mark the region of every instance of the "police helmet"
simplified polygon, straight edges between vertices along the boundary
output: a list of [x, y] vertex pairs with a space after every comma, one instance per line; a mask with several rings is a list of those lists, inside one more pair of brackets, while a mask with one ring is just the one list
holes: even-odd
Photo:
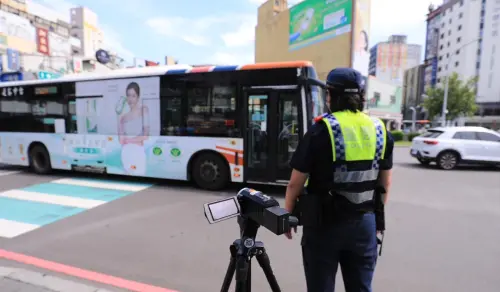
[[361, 73], [351, 68], [336, 68], [331, 70], [327, 76], [326, 82], [327, 88], [335, 92], [342, 93], [357, 93], [363, 96], [365, 91], [365, 80]]

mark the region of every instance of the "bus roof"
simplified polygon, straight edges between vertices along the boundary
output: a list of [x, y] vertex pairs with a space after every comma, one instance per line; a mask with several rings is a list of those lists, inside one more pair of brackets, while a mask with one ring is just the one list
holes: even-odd
[[85, 81], [105, 79], [128, 78], [144, 77], [151, 76], [177, 74], [199, 73], [228, 71], [247, 70], [282, 68], [295, 68], [312, 66], [311, 61], [291, 61], [289, 62], [277, 62], [259, 63], [243, 65], [220, 65], [195, 67], [187, 65], [157, 66], [134, 68], [117, 69], [104, 73], [99, 73], [93, 72], [73, 74], [68, 74], [56, 79], [38, 80], [17, 81], [0, 83], [0, 87], [4, 87], [28, 85], [51, 83], [70, 82]]

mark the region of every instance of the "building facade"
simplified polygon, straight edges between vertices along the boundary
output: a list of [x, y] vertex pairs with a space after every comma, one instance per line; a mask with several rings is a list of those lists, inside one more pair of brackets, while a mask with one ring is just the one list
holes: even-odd
[[398, 86], [402, 86], [403, 82], [404, 73], [408, 68], [412, 68], [420, 64], [422, 47], [419, 45], [407, 43], [407, 37], [403, 35], [391, 35], [387, 42], [381, 42], [377, 44], [370, 49], [369, 75], [376, 76], [379, 81], [391, 83]]
[[480, 27], [481, 1], [467, 0], [449, 0], [441, 6], [440, 11], [439, 44], [438, 49], [437, 84], [442, 85], [444, 78], [455, 72], [465, 81], [478, 75], [478, 70], [480, 66], [479, 60], [480, 50]]
[[402, 112], [404, 120], [412, 120], [412, 112], [410, 108], [413, 107], [417, 112], [417, 120], [425, 119], [425, 114], [422, 110], [423, 102], [425, 98], [425, 73], [426, 66], [422, 64], [415, 67], [409, 69], [405, 71], [404, 76], [403, 85]]
[[319, 78], [324, 80], [329, 71], [336, 67], [353, 67], [367, 76], [369, 57], [368, 49], [370, 30], [370, 0], [345, 0], [341, 1], [321, 0], [306, 0], [288, 9], [288, 4], [286, 0], [268, 0], [258, 8], [258, 21], [255, 30], [255, 62], [263, 62], [305, 60], [312, 61], [317, 71]]
[[483, 3], [481, 15], [483, 16], [481, 24], [483, 28], [482, 35], [481, 54], [479, 74], [480, 78], [478, 84], [477, 103], [482, 105], [484, 112], [500, 116], [500, 30], [500, 1], [488, 0]]
[[427, 15], [427, 19], [426, 40], [424, 58], [425, 70], [425, 74], [424, 81], [425, 79], [424, 91], [435, 86], [437, 82], [438, 57], [439, 39], [439, 32], [441, 24], [441, 7], [435, 8], [432, 4], [429, 7], [429, 12]]
[[432, 67], [437, 68], [435, 76], [431, 75], [431, 79], [435, 78], [435, 83], [429, 81], [426, 73], [426, 86], [444, 86], [444, 78], [456, 71], [463, 81], [473, 77], [479, 77], [476, 89], [476, 99], [479, 109], [477, 116], [469, 118], [462, 118], [460, 124], [471, 125], [482, 125], [488, 127], [500, 124], [500, 82], [494, 82], [499, 80], [500, 74], [500, 67], [495, 63], [500, 57], [500, 38], [498, 26], [500, 21], [500, 3], [496, 0], [446, 0], [440, 7], [430, 10], [428, 17], [428, 24], [426, 48], [433, 48], [436, 42], [433, 36], [438, 34], [437, 47], [437, 62], [432, 62], [432, 53], [426, 59], [426, 71], [433, 70]]
[[402, 99], [403, 96], [402, 87], [393, 84], [389, 82], [384, 82], [373, 76], [369, 76], [366, 93], [366, 98], [365, 111], [368, 115], [377, 117], [383, 120], [386, 124], [387, 129], [392, 130], [397, 130], [401, 129], [403, 117], [401, 113]]
[[72, 46], [73, 53], [81, 56], [85, 58], [90, 58], [94, 57], [96, 51], [103, 48], [104, 42], [103, 32], [99, 29], [98, 16], [91, 10], [85, 7], [78, 7], [70, 9], [71, 34], [80, 40], [80, 46]]

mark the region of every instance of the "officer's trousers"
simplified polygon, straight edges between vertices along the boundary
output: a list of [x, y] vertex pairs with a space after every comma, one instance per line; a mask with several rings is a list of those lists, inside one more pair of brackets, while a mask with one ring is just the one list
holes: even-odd
[[371, 288], [372, 280], [377, 259], [377, 244], [375, 220], [375, 215], [372, 213], [367, 213], [353, 218], [343, 219], [339, 222], [327, 227], [316, 228], [308, 227], [304, 227], [302, 242], [303, 262], [304, 266], [308, 292], [333, 292], [335, 288], [335, 278], [338, 266], [340, 265], [346, 292], [372, 292]]

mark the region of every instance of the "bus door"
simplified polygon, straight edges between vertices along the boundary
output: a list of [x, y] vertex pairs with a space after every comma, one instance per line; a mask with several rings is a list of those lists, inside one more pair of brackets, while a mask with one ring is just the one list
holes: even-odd
[[298, 89], [286, 88], [266, 88], [259, 89], [254, 88], [246, 90], [247, 111], [246, 109], [245, 157], [244, 157], [246, 168], [245, 167], [246, 180], [250, 182], [285, 183], [289, 179], [291, 172], [289, 162], [297, 146], [301, 134], [300, 127], [300, 113], [298, 105], [300, 100], [300, 93]]

